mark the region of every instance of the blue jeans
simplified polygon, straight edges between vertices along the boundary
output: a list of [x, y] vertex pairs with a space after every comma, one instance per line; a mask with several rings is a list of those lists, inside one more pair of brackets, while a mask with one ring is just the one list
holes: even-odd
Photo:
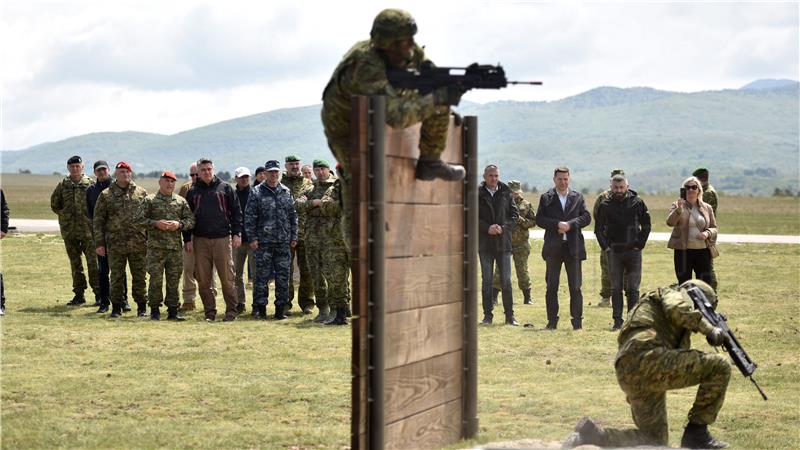
[[642, 254], [641, 250], [628, 250], [624, 251], [608, 251], [608, 261], [610, 277], [612, 288], [612, 316], [615, 325], [620, 325], [623, 321], [622, 309], [623, 303], [622, 293], [624, 284], [626, 285], [625, 292], [627, 299], [627, 311], [631, 310], [638, 300], [642, 271]]
[[482, 279], [482, 304], [485, 318], [493, 319], [493, 300], [492, 298], [493, 270], [496, 264], [500, 273], [502, 292], [502, 299], [506, 320], [510, 319], [514, 317], [511, 278], [511, 265], [512, 251], [495, 252], [489, 251], [480, 251], [479, 255]]

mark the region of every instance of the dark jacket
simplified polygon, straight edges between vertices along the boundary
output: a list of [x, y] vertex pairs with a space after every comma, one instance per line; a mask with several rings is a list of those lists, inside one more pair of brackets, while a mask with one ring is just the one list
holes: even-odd
[[[497, 190], [493, 196], [486, 187], [485, 182], [480, 185], [478, 196], [479, 216], [479, 252], [485, 252], [512, 251], [512, 229], [518, 218], [518, 210], [511, 195], [511, 191], [506, 184], [499, 182]], [[503, 235], [488, 235], [488, 228], [494, 224], [502, 225]]]
[[0, 199], [2, 214], [2, 219], [0, 222], [0, 230], [4, 233], [8, 233], [10, 215], [10, 211], [3, 192], [0, 188]]
[[233, 187], [214, 176], [211, 183], [207, 184], [199, 178], [187, 193], [187, 201], [196, 219], [195, 227], [189, 232], [184, 232], [184, 242], [191, 241], [192, 236], [216, 239], [228, 236], [241, 235], [242, 231], [242, 214], [238, 199]]
[[644, 201], [639, 197], [635, 191], [628, 190], [622, 200], [616, 200], [613, 195], [601, 201], [595, 220], [595, 233], [600, 247], [604, 250], [610, 248], [615, 252], [627, 251], [635, 248], [640, 250], [645, 247], [651, 228], [651, 221], [649, 213]]
[[241, 190], [238, 186], [234, 187], [235, 192], [238, 200], [243, 219], [242, 238], [242, 243], [250, 242], [251, 239], [249, 238], [244, 225], [244, 217], [246, 213], [246, 206], [250, 195], [252, 191], [250, 185]]
[[109, 177], [107, 180], [103, 181], [96, 180], [92, 185], [88, 187], [86, 191], [87, 209], [87, 214], [90, 219], [92, 219], [94, 215], [94, 209], [101, 192], [110, 186], [112, 182], [112, 178]]
[[543, 259], [560, 257], [563, 237], [558, 232], [558, 222], [568, 222], [571, 227], [567, 234], [567, 241], [570, 257], [586, 260], [586, 253], [584, 240], [581, 229], [591, 224], [591, 216], [586, 208], [583, 196], [578, 192], [570, 189], [567, 195], [566, 205], [563, 210], [555, 187], [541, 195], [537, 210], [536, 219], [537, 225], [545, 230], [544, 241], [542, 252]]

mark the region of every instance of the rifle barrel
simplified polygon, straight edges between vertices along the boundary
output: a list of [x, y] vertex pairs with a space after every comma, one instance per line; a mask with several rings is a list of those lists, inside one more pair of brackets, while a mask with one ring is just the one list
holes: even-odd
[[764, 400], [767, 401], [768, 399], [767, 395], [764, 392], [760, 387], [752, 376], [752, 374], [749, 378], [756, 387], [759, 392]]
[[540, 81], [508, 81], [507, 84], [512, 85], [541, 85], [544, 83]]

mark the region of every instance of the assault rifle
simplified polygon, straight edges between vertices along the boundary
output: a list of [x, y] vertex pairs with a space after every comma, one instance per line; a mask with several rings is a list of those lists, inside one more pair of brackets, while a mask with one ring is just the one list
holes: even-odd
[[541, 81], [508, 81], [502, 66], [472, 64], [466, 68], [450, 67], [437, 67], [428, 61], [421, 63], [418, 71], [411, 69], [399, 69], [391, 68], [387, 70], [387, 76], [390, 84], [396, 88], [405, 89], [415, 89], [422, 95], [426, 95], [441, 87], [456, 86], [465, 92], [471, 89], [497, 89], [504, 88], [510, 85], [542, 85]]
[[757, 383], [752, 376], [757, 366], [747, 354], [740, 344], [727, 324], [727, 318], [723, 315], [715, 311], [713, 306], [704, 293], [698, 286], [690, 286], [686, 291], [692, 300], [696, 309], [714, 326], [722, 330], [724, 337], [723, 349], [727, 351], [734, 363], [745, 377], [749, 378], [758, 390], [765, 401], [768, 399], [764, 392]]

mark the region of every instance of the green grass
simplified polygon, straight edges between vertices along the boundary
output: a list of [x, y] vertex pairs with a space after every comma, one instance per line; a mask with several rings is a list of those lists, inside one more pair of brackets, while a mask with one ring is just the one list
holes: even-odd
[[[92, 308], [69, 308], [64, 305], [71, 297], [67, 260], [61, 239], [50, 235], [12, 235], [1, 243], [9, 312], [2, 320], [2, 448], [341, 448], [350, 445], [350, 329], [316, 326], [295, 315], [286, 322], [257, 322], [245, 318], [233, 323], [204, 323], [196, 312], [184, 323], [156, 322], [128, 317], [116, 321], [96, 316]], [[510, 439], [537, 438], [559, 441], [582, 415], [592, 415], [613, 426], [630, 426], [630, 412], [614, 377], [615, 334], [609, 331], [611, 310], [594, 307], [600, 289], [597, 244], [589, 242], [589, 259], [584, 263], [585, 331], [568, 331], [568, 302], [564, 277], [561, 291], [562, 323], [567, 329], [544, 333], [544, 272], [540, 241], [535, 241], [530, 261], [534, 287], [534, 306], [519, 306], [521, 297], [515, 288], [517, 319], [535, 324], [534, 330], [496, 325], [479, 329], [479, 435], [476, 440], [460, 443], [458, 447]], [[750, 383], [734, 370], [725, 405], [712, 431], [738, 449], [800, 448], [796, 424], [800, 422], [799, 349], [800, 247], [787, 245], [725, 245], [716, 266], [720, 280], [720, 307], [759, 368], [755, 375], [771, 399], [764, 403]], [[642, 291], [674, 282], [671, 254], [661, 242], [646, 248]], [[684, 389], [669, 394], [670, 442], [677, 444], [695, 389]], [[708, 349], [703, 339], [695, 339], [695, 347]]]
[[[800, 234], [800, 197], [765, 197], [721, 196], [717, 220], [721, 232], [739, 234]], [[58, 219], [50, 210], [50, 196], [56, 185], [63, 177], [40, 175], [2, 174], [2, 185], [11, 209], [12, 217], [35, 219]], [[675, 198], [667, 196], [644, 195], [643, 197], [651, 213], [654, 231], [670, 231], [665, 222], [667, 211]], [[145, 178], [135, 181], [153, 194], [158, 188], [156, 179]], [[594, 193], [585, 195], [587, 208], [591, 211], [597, 195]], [[539, 195], [531, 193], [523, 195], [536, 207]]]

